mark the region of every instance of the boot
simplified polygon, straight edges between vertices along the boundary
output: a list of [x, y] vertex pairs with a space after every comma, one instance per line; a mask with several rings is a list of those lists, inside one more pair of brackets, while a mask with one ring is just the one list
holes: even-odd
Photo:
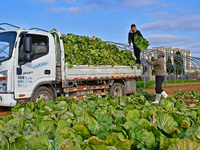
[[161, 94], [156, 94], [156, 101], [152, 102], [154, 104], [158, 104], [161, 98]]
[[160, 94], [166, 99], [168, 96], [168, 94], [164, 91]]

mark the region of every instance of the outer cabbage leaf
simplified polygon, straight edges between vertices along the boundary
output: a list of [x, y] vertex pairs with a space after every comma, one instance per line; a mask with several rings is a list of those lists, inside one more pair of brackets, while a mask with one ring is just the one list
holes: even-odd
[[90, 149], [95, 150], [106, 150], [106, 146], [104, 142], [103, 144], [103, 141], [102, 141], [96, 137], [94, 136], [88, 139], [86, 144], [83, 145], [85, 146], [83, 146], [85, 150], [92, 150]]
[[47, 120], [42, 120], [39, 124], [38, 128], [40, 132], [41, 131], [45, 133], [49, 133], [54, 131], [55, 130], [55, 126], [53, 121]]
[[80, 117], [78, 117], [78, 123], [81, 124], [83, 123], [88, 128], [92, 134], [98, 134], [99, 132], [99, 124], [96, 119], [91, 116], [93, 114], [89, 114], [89, 113], [85, 111], [83, 112], [82, 113]]
[[197, 142], [200, 142], [200, 125], [199, 124], [195, 124], [193, 125], [189, 128], [186, 130], [185, 134], [185, 138], [188, 138]]
[[12, 143], [11, 144], [11, 149], [14, 150], [27, 150], [27, 142], [24, 137], [25, 136], [21, 136], [17, 138], [16, 138], [14, 142]]
[[163, 150], [167, 150], [171, 144], [180, 142], [181, 140], [182, 139], [174, 138], [161, 137], [160, 140], [160, 149]]
[[148, 130], [143, 129], [139, 130], [136, 134], [136, 138], [138, 142], [137, 143], [135, 146], [140, 149], [146, 148], [149, 149], [154, 149], [155, 147], [155, 137], [153, 133], [151, 132], [146, 131]]
[[120, 139], [116, 134], [112, 134], [112, 135], [106, 137], [105, 143], [107, 146], [111, 146], [116, 147], [117, 150], [130, 150], [130, 143], [128, 139], [124, 140], [120, 140]]
[[170, 134], [176, 131], [177, 135], [178, 133], [179, 135], [180, 131], [177, 127], [178, 127], [178, 123], [175, 121], [174, 121], [173, 117], [166, 113], [161, 113], [157, 115], [156, 118], [158, 124], [160, 128], [162, 128], [164, 131], [165, 132], [169, 134]]
[[9, 142], [2, 132], [0, 132], [0, 150], [9, 150], [9, 146], [10, 148], [9, 144], [10, 146]]
[[51, 149], [51, 145], [47, 136], [45, 135], [38, 137], [35, 142], [34, 145], [34, 150], [50, 150]]
[[128, 121], [129, 120], [134, 121], [138, 121], [140, 117], [140, 112], [138, 110], [134, 109], [135, 110], [129, 110], [127, 115], [126, 116], [126, 120]]
[[63, 141], [56, 147], [56, 150], [78, 150], [74, 145], [72, 141], [67, 139]]
[[168, 150], [200, 150], [200, 144], [195, 142], [188, 139], [181, 139], [180, 142], [176, 143], [173, 144], [169, 146]]
[[81, 135], [84, 139], [86, 139], [90, 137], [90, 134], [87, 128], [83, 125], [76, 125], [72, 127], [74, 128], [73, 129], [77, 132], [77, 134]]

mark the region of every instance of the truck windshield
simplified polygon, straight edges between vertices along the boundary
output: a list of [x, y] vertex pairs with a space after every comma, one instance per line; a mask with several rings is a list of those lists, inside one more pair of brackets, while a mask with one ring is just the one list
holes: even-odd
[[16, 32], [3, 32], [5, 33], [0, 33], [0, 62], [2, 62], [9, 59], [10, 58], [11, 58], [13, 50], [13, 48], [15, 41], [16, 36]]

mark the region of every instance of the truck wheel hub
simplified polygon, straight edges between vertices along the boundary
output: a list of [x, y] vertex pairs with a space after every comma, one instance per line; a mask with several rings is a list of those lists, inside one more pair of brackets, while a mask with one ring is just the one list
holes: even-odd
[[49, 99], [49, 97], [45, 94], [41, 94], [37, 96], [36, 102], [40, 99], [42, 99], [46, 101], [46, 103]]
[[122, 96], [122, 89], [119, 87], [117, 87], [114, 92], [114, 96]]

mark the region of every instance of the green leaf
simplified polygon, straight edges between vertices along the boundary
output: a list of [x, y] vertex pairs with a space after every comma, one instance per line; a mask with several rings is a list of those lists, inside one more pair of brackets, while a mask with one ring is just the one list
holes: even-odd
[[189, 128], [187, 129], [185, 133], [185, 137], [191, 139], [191, 140], [195, 140], [195, 141], [199, 142], [198, 138], [196, 137], [200, 137], [200, 125], [198, 124], [194, 124]]
[[117, 148], [113, 146], [106, 146], [106, 150], [117, 150]]
[[13, 113], [14, 112], [17, 112], [20, 108], [24, 108], [25, 107], [24, 104], [21, 104], [19, 103], [11, 109]]
[[55, 126], [53, 121], [49, 120], [42, 120], [39, 124], [38, 128], [40, 132], [41, 131], [45, 133], [49, 133], [54, 131], [55, 130]]
[[128, 139], [124, 140], [120, 140], [120, 139], [116, 134], [112, 134], [112, 135], [106, 137], [105, 144], [108, 146], [112, 146], [116, 148], [118, 150], [130, 150], [130, 143]]
[[146, 39], [140, 36], [139, 36], [136, 34], [134, 38], [134, 42], [137, 47], [142, 51], [146, 50], [150, 44], [149, 43]]
[[56, 148], [56, 150], [78, 150], [74, 145], [72, 141], [67, 139], [63, 141], [61, 141], [63, 142], [59, 144]]
[[169, 146], [174, 143], [179, 143], [177, 142], [181, 141], [181, 139], [175, 138], [173, 138], [161, 137], [160, 142], [160, 149], [163, 150], [168, 150]]
[[10, 148], [9, 143], [7, 139], [1, 131], [0, 133], [0, 150], [9, 150], [10, 149], [9, 146]]
[[160, 106], [166, 110], [175, 110], [174, 105], [174, 103], [168, 100], [165, 99], [160, 102]]
[[132, 121], [138, 121], [140, 117], [140, 112], [138, 110], [134, 109], [135, 110], [129, 110], [127, 116], [126, 115], [126, 120], [129, 121], [129, 120]]
[[14, 150], [27, 150], [27, 143], [24, 137], [25, 136], [19, 136], [21, 137], [16, 138], [14, 142], [12, 143], [11, 144], [11, 149]]
[[84, 139], [86, 139], [90, 137], [90, 134], [87, 128], [83, 125], [76, 125], [72, 127], [74, 128], [73, 129], [77, 132], [77, 134], [81, 135]]
[[34, 143], [35, 143], [38, 136], [35, 134], [27, 134], [29, 135], [25, 135], [25, 139], [28, 143], [28, 149], [34, 149]]
[[34, 108], [34, 106], [33, 102], [28, 102], [28, 103], [25, 107], [25, 111], [24, 109], [25, 114], [30, 113], [31, 113]]
[[190, 98], [185, 95], [183, 95], [183, 99], [186, 100]]
[[155, 145], [155, 137], [153, 133], [151, 132], [146, 131], [148, 130], [143, 129], [139, 130], [136, 134], [136, 138], [139, 143], [141, 143], [136, 146], [139, 147], [140, 147], [140, 144], [141, 144], [147, 148], [150, 149], [154, 149]]
[[92, 134], [98, 134], [99, 132], [99, 124], [96, 119], [89, 115], [90, 114], [86, 111], [83, 111], [81, 116], [79, 117], [78, 118], [78, 123], [80, 124], [84, 123], [88, 129], [89, 129]]
[[173, 117], [166, 113], [161, 113], [157, 115], [156, 118], [158, 124], [164, 131], [165, 132], [169, 134], [170, 134], [176, 131], [177, 134], [181, 133], [180, 132], [180, 130], [176, 127], [178, 127], [178, 123], [175, 121], [174, 121]]
[[96, 150], [106, 150], [106, 146], [101, 140], [94, 136], [90, 138], [87, 140], [87, 143], [85, 149], [88, 150], [86, 149], [91, 150], [89, 149]]
[[[3, 120], [5, 122], [7, 122], [13, 118], [13, 116], [12, 115], [8, 115], [4, 117]], [[1, 124], [1, 121], [0, 123]], [[0, 125], [0, 126], [1, 126], [2, 125]], [[1, 127], [1, 129], [2, 129], [2, 128]]]
[[188, 139], [181, 139], [180, 142], [175, 143], [169, 146], [168, 150], [200, 150], [200, 144], [195, 142]]
[[38, 137], [35, 142], [34, 145], [34, 150], [50, 150], [51, 148], [51, 144], [50, 144], [47, 136], [45, 135]]
[[63, 119], [61, 119], [58, 121], [57, 128], [57, 129], [61, 129], [62, 128], [67, 127], [67, 121]]

